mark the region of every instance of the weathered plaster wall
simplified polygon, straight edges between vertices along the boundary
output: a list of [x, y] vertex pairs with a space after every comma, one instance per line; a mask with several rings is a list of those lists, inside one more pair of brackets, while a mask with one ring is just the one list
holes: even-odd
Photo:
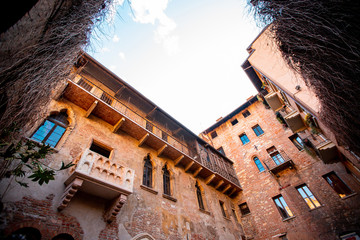
[[[204, 200], [206, 204], [206, 212], [200, 211], [198, 205], [195, 186], [196, 180], [192, 175], [185, 173], [183, 168], [175, 167], [171, 160], [158, 157], [156, 151], [145, 146], [139, 148], [137, 140], [120, 131], [116, 134], [112, 132], [112, 126], [93, 116], [85, 118], [85, 111], [65, 100], [53, 101], [49, 108], [49, 113], [67, 108], [70, 122], [70, 126], [56, 148], [58, 152], [52, 154], [48, 161], [51, 167], [60, 167], [61, 161], [68, 162], [77, 162], [84, 151], [88, 149], [93, 139], [113, 148], [112, 161], [126, 167], [132, 168], [135, 172], [134, 191], [128, 198], [117, 217], [117, 221], [110, 224], [104, 223], [103, 214], [107, 203], [101, 198], [78, 192], [67, 207], [59, 213], [57, 207], [65, 188], [64, 183], [70, 174], [70, 169], [57, 174], [56, 180], [40, 187], [33, 183], [26, 189], [20, 187], [13, 183], [3, 199], [8, 216], [3, 226], [8, 233], [14, 230], [15, 223], [21, 222], [23, 217], [20, 212], [24, 214], [33, 209], [29, 220], [43, 222], [45, 229], [53, 219], [60, 219], [51, 224], [56, 226], [58, 222], [65, 222], [68, 217], [77, 223], [76, 230], [83, 233], [75, 238], [84, 240], [99, 239], [120, 239], [129, 240], [140, 233], [148, 233], [156, 239], [239, 239], [242, 233], [241, 225], [237, 223], [231, 213], [231, 204], [236, 204], [236, 199], [231, 199], [207, 185], [199, 178], [199, 183], [204, 191]], [[150, 153], [154, 166], [154, 183], [153, 190], [157, 191], [157, 195], [140, 187], [143, 175], [143, 158]], [[166, 163], [171, 172], [172, 195], [177, 201], [175, 202], [163, 197], [162, 168]], [[224, 201], [229, 213], [230, 218], [223, 218], [218, 200]], [[46, 200], [47, 213], [44, 216], [42, 202]], [[3, 191], [7, 185], [5, 180], [1, 185]], [[38, 202], [39, 208], [33, 208], [33, 202]], [[15, 208], [18, 204], [22, 204], [22, 208]], [[39, 126], [34, 126], [33, 132]], [[70, 235], [74, 232], [69, 230]], [[40, 125], [42, 120], [38, 120]]]

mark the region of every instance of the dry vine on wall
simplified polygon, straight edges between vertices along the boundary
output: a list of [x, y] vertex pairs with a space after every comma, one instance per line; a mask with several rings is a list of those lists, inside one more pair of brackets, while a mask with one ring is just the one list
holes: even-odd
[[269, 27], [274, 36], [283, 57], [291, 68], [300, 73], [306, 82], [315, 92], [321, 103], [320, 120], [330, 129], [334, 132], [339, 144], [347, 147], [360, 156], [360, 37], [360, 20], [359, 16], [360, 8], [360, 1], [346, 0], [328, 0], [324, 1], [304, 0], [252, 0], [250, 3], [257, 19], [264, 24], [271, 24]]
[[[82, 48], [88, 44], [90, 34], [96, 25], [102, 21], [109, 6], [111, 0], [39, 0], [37, 4], [16, 24], [6, 32], [0, 35], [0, 128], [0, 132], [14, 123], [21, 128], [32, 125], [42, 114], [44, 109], [50, 101], [56, 90], [65, 84], [74, 63], [79, 56]], [[38, 16], [43, 16], [40, 20]]]

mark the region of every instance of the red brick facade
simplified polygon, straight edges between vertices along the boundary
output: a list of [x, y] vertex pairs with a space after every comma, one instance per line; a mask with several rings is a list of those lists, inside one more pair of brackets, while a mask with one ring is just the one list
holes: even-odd
[[[243, 190], [239, 204], [246, 202], [251, 213], [241, 217], [245, 233], [248, 238], [261, 239], [278, 239], [285, 236], [289, 239], [338, 239], [340, 235], [350, 232], [358, 232], [360, 223], [360, 197], [357, 193], [360, 188], [360, 183], [350, 174], [346, 170], [343, 163], [325, 164], [313, 153], [298, 149], [289, 138], [294, 133], [278, 122], [273, 111], [265, 108], [261, 102], [257, 101], [246, 108], [232, 114], [230, 118], [208, 129], [206, 138], [217, 148], [222, 147], [226, 155], [235, 162], [235, 169], [242, 184]], [[268, 160], [272, 161], [267, 149], [273, 146], [287, 155], [294, 164], [274, 174], [268, 170], [265, 164]], [[354, 192], [348, 196], [341, 199], [322, 176], [332, 171]], [[321, 204], [318, 208], [310, 209], [295, 187], [306, 185]], [[281, 195], [294, 216], [283, 220], [274, 202], [273, 198]], [[258, 124], [265, 133], [257, 136], [252, 128]], [[248, 136], [249, 142], [244, 145], [238, 137], [244, 133]], [[254, 161], [254, 157], [258, 158], [265, 170], [260, 172]], [[247, 109], [251, 115], [245, 118], [242, 114]], [[215, 130], [218, 136], [212, 139], [210, 135]], [[230, 123], [235, 119], [239, 121], [234, 126]]]

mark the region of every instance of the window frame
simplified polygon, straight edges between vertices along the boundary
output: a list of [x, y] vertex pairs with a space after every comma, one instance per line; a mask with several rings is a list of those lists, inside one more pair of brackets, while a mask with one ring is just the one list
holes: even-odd
[[200, 210], [204, 210], [205, 212], [205, 206], [203, 196], [203, 192], [200, 187], [197, 181], [196, 180], [195, 189], [196, 187], [196, 192], [197, 196], [198, 204]]
[[228, 215], [227, 209], [224, 202], [220, 200], [219, 201], [220, 206], [222, 213], [223, 217], [228, 219], [229, 218]]
[[238, 123], [238, 119], [234, 118], [236, 119], [234, 119], [231, 121], [230, 122], [232, 126], [236, 125]]
[[246, 118], [252, 114], [247, 110], [246, 110], [242, 112], [243, 117]]
[[[56, 119], [56, 116], [63, 113], [60, 113], [55, 115], [51, 115], [43, 121], [43, 122], [36, 130], [31, 136], [30, 139], [40, 142], [51, 147], [56, 148], [61, 139], [64, 135], [67, 129], [68, 125], [68, 123], [61, 122], [60, 120]], [[49, 143], [48, 140], [55, 134], [56, 134], [60, 135], [55, 143], [53, 140], [54, 144]], [[41, 136], [39, 132], [44, 130], [44, 129], [49, 131], [44, 135], [46, 136]], [[63, 130], [61, 134], [56, 133], [55, 131], [59, 126], [61, 130]], [[53, 125], [48, 129], [47, 130], [45, 124], [48, 122]], [[35, 136], [36, 134], [41, 137], [43, 137], [42, 139], [40, 138], [36, 138]], [[65, 112], [65, 114], [67, 120], [68, 116]]]
[[213, 139], [217, 137], [218, 136], [216, 131], [214, 131], [210, 133], [211, 138]]
[[172, 196], [171, 191], [171, 184], [170, 171], [168, 169], [167, 164], [165, 164], [162, 170], [163, 170], [163, 192], [165, 195]]
[[[251, 212], [247, 203], [248, 202], [244, 202], [238, 205], [238, 206], [240, 210], [241, 215], [244, 216], [245, 216], [251, 213]], [[245, 207], [243, 210], [242, 206], [246, 206]]]
[[[304, 148], [304, 143], [302, 138], [301, 140], [301, 137], [296, 133], [294, 134], [293, 135], [289, 137], [289, 139], [299, 151], [302, 151]], [[300, 139], [300, 141], [297, 140]]]
[[256, 124], [256, 125], [252, 127], [252, 129], [256, 135], [258, 137], [264, 134], [264, 132], [262, 128], [261, 128], [259, 124]]
[[[339, 176], [333, 171], [322, 176], [324, 179], [334, 191], [340, 198], [344, 198], [354, 193], [354, 192]], [[346, 195], [342, 196], [342, 193], [341, 193], [336, 190], [339, 185], [335, 185], [335, 186], [331, 183], [327, 180], [330, 175], [335, 176], [336, 179], [337, 177], [338, 183], [338, 184], [343, 185], [341, 186], [345, 188], [345, 192], [346, 191], [348, 191], [348, 193], [343, 193]], [[331, 182], [333, 182], [334, 181], [330, 179]]]
[[[265, 170], [265, 169], [260, 159], [256, 156], [255, 157], [254, 155], [253, 160], [259, 171], [260, 172], [264, 172]], [[259, 165], [260, 163], [260, 167], [261, 165], [262, 171], [259, 166]]]
[[[239, 137], [243, 145], [245, 145], [250, 142], [250, 139], [248, 137], [246, 133], [243, 133], [239, 135]], [[242, 137], [246, 137], [247, 141], [247, 142], [244, 143], [243, 139], [242, 138]]]
[[153, 165], [149, 156], [148, 156], [144, 158], [143, 171], [143, 178], [142, 185], [143, 185], [149, 188], [153, 188]]
[[[314, 195], [306, 184], [302, 184], [298, 186], [297, 185], [296, 190], [297, 190], [299, 194], [305, 202], [310, 209], [315, 209], [321, 207], [321, 203], [318, 200]], [[300, 190], [301, 188], [302, 192], [300, 192]], [[308, 199], [309, 201], [305, 200]], [[303, 196], [305, 195], [306, 197]], [[314, 198], [315, 200], [312, 199]], [[313, 207], [310, 206], [312, 205]]]
[[274, 203], [280, 214], [283, 219], [283, 220], [294, 217], [294, 216], [288, 205], [282, 195], [281, 194], [274, 197], [273, 198]]

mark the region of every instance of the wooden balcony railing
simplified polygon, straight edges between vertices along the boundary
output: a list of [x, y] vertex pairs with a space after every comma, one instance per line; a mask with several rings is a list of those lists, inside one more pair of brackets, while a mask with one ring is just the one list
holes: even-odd
[[[104, 90], [97, 86], [89, 80], [82, 76], [77, 82], [73, 82], [92, 94], [96, 97], [102, 100], [107, 104], [132, 120], [142, 127], [146, 129], [154, 134], [158, 137], [164, 140], [175, 148], [179, 149], [184, 153], [190, 156], [192, 155], [189, 150], [187, 146], [180, 141], [173, 137], [172, 134], [157, 126], [152, 123], [144, 117], [122, 103], [114, 97], [104, 91]], [[166, 138], [163, 136], [167, 136]]]

